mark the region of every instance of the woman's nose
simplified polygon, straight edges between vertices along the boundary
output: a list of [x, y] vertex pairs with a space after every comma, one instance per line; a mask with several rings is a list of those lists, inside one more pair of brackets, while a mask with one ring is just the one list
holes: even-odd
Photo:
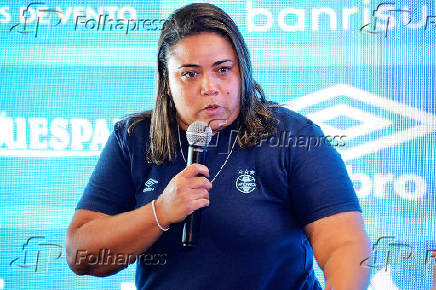
[[218, 94], [218, 90], [217, 86], [216, 81], [212, 75], [208, 74], [204, 74], [202, 79], [201, 88], [201, 93], [202, 95], [213, 96], [217, 94]]

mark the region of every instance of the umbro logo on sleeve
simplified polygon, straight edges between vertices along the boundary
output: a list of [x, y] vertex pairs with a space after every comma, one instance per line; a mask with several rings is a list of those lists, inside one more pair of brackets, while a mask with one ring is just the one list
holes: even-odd
[[158, 181], [152, 178], [151, 178], [146, 181], [145, 186], [143, 190], [143, 192], [147, 192], [155, 190], [154, 185], [158, 183]]

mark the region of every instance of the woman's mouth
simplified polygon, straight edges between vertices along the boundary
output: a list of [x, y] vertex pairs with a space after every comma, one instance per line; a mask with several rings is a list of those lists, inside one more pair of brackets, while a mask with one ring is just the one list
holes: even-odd
[[209, 106], [204, 107], [203, 111], [204, 111], [208, 114], [214, 114], [218, 112], [221, 107], [219, 105], [213, 104], [211, 105], [207, 105]]

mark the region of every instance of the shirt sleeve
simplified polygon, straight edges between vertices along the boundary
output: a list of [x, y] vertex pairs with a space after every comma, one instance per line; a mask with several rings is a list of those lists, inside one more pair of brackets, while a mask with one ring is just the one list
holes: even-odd
[[119, 213], [133, 210], [135, 205], [135, 194], [134, 185], [132, 181], [130, 164], [126, 146], [122, 145], [126, 143], [121, 141], [120, 133], [121, 127], [119, 122], [114, 127], [114, 131], [109, 137], [107, 142], [103, 150], [81, 198], [76, 209], [85, 209], [104, 213], [110, 215], [114, 215]]
[[352, 184], [340, 155], [335, 149], [318, 126], [311, 122], [301, 128], [296, 135], [297, 142], [292, 147], [289, 181], [290, 187], [290, 200], [297, 219], [302, 226], [324, 217], [330, 216], [337, 213], [351, 211], [361, 211], [360, 205]]

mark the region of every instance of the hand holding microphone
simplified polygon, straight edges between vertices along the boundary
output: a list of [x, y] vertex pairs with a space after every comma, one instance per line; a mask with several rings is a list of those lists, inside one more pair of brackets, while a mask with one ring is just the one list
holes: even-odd
[[[195, 121], [187, 129], [186, 135], [189, 145], [187, 162], [187, 166], [191, 166], [193, 163], [200, 164], [205, 164], [206, 158], [207, 147], [212, 138], [212, 131], [208, 124], [201, 121]], [[187, 216], [184, 221], [183, 226], [182, 238], [181, 242], [184, 247], [193, 247], [198, 241], [200, 233], [201, 215], [201, 209], [199, 209]]]
[[206, 166], [198, 164], [193, 164], [187, 167], [176, 175], [171, 180], [157, 200], [156, 203], [157, 212], [160, 223], [165, 227], [172, 223], [177, 223], [182, 221], [191, 213], [198, 209], [209, 205], [209, 189], [213, 186], [207, 178], [199, 176], [197, 175], [209, 176], [209, 171]]
[[212, 131], [208, 124], [200, 121], [196, 121], [189, 126], [186, 135], [188, 140], [189, 146], [187, 162], [187, 167], [173, 178], [157, 201], [158, 210], [159, 219], [164, 227], [172, 223], [179, 222], [184, 219], [183, 226], [182, 241], [182, 245], [186, 247], [192, 247], [197, 243], [200, 231], [201, 215], [200, 207], [209, 206], [209, 190], [212, 186], [210, 181], [205, 177], [209, 177], [209, 171], [207, 167], [203, 165], [206, 160], [207, 147], [212, 137]]

